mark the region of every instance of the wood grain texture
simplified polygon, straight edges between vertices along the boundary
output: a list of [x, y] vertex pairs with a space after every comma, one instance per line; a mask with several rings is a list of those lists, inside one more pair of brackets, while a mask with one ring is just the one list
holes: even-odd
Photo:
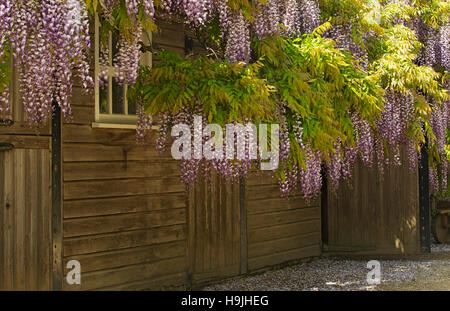
[[[92, 128], [94, 100], [93, 94], [78, 94], [73, 95], [74, 107], [74, 120], [63, 124], [64, 205], [63, 209], [64, 227], [64, 263], [73, 259], [81, 261], [82, 277], [82, 286], [64, 286], [65, 290], [90, 289], [128, 290], [169, 288], [173, 286], [197, 285], [245, 273], [244, 266], [254, 270], [307, 256], [316, 255], [320, 245], [320, 212], [317, 201], [307, 205], [298, 193], [289, 200], [282, 200], [276, 181], [268, 174], [252, 175], [240, 191], [239, 185], [229, 183], [214, 175], [208, 180], [201, 178], [187, 189], [180, 181], [179, 163], [173, 160], [169, 150], [161, 156], [155, 151], [155, 131], [150, 135], [148, 145], [135, 145], [135, 130]], [[154, 46], [184, 54], [185, 48], [185, 31], [182, 25], [160, 22], [160, 33], [152, 35]]]
[[51, 212], [50, 203], [51, 184], [50, 165], [50, 151], [46, 149], [15, 149], [0, 152], [0, 213], [1, 217], [0, 236], [1, 253], [0, 258], [0, 290], [49, 290], [51, 286]]
[[24, 107], [20, 90], [19, 79], [19, 74], [17, 69], [12, 66], [12, 71], [10, 87], [10, 99], [11, 117], [14, 122], [11, 126], [0, 126], [0, 135], [7, 135], [11, 134], [16, 135], [40, 135], [49, 136], [51, 132], [50, 122], [43, 122], [39, 127], [31, 126], [27, 119]]
[[251, 172], [246, 187], [247, 223], [248, 255], [248, 270], [252, 272], [267, 269], [272, 266], [282, 264], [301, 259], [321, 255], [321, 243], [320, 202], [316, 200], [309, 202], [304, 201], [299, 192], [295, 193], [288, 199], [281, 198], [279, 187], [275, 178], [269, 172]]
[[329, 235], [330, 250], [343, 248], [361, 253], [388, 254], [396, 253], [401, 254], [420, 253], [420, 245], [418, 225], [419, 214], [418, 185], [418, 173], [408, 169], [408, 161], [406, 153], [403, 149], [401, 155], [402, 162], [407, 164], [398, 167], [390, 166], [382, 172], [375, 168], [367, 168], [360, 162], [356, 163], [351, 182], [341, 184], [337, 192], [330, 191], [328, 199]]
[[193, 186], [189, 192], [189, 246], [190, 278], [192, 283], [196, 284], [233, 276], [239, 275], [240, 271], [241, 256], [240, 247], [240, 218], [239, 185], [227, 183], [214, 173], [209, 180], [200, 180]]
[[[155, 131], [147, 139], [154, 142], [144, 145], [136, 145], [136, 132], [132, 129], [119, 129], [93, 128], [94, 116], [94, 93], [81, 93], [79, 88], [72, 98], [74, 119], [63, 124], [62, 138], [63, 142], [63, 196], [64, 200], [63, 213], [63, 266], [66, 274], [65, 264], [70, 260], [79, 260], [81, 264], [82, 278], [82, 286], [64, 284], [63, 290], [95, 289], [131, 290], [136, 289], [153, 289], [176, 284], [180, 286], [187, 284], [187, 221], [188, 217], [186, 188], [180, 181], [179, 163], [173, 160], [169, 150], [160, 156], [154, 147]], [[160, 22], [160, 33], [153, 36], [153, 43], [164, 49], [173, 50], [184, 54], [184, 26]]]

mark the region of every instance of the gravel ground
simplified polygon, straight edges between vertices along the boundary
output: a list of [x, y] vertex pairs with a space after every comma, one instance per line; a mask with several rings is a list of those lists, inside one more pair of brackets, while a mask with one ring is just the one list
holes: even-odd
[[346, 259], [341, 257], [322, 258], [313, 261], [263, 273], [256, 275], [231, 279], [218, 284], [205, 287], [204, 290], [216, 290], [223, 291], [236, 290], [240, 291], [253, 290], [298, 291], [326, 291], [355, 290], [359, 291], [390, 290], [450, 290], [450, 245], [433, 245], [431, 254], [424, 254], [416, 256], [410, 256], [400, 259], [383, 258], [379, 260], [381, 264], [381, 285], [367, 285], [367, 278], [368, 269], [367, 264], [368, 260], [377, 258]]

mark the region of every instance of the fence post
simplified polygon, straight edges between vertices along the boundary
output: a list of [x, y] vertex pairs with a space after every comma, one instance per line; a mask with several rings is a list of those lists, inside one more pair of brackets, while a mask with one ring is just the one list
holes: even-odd
[[325, 165], [323, 163], [321, 173], [322, 177], [321, 198], [321, 226], [322, 244], [328, 244], [329, 240], [328, 221], [328, 189], [327, 170]]
[[241, 252], [240, 261], [240, 274], [246, 274], [248, 271], [248, 260], [247, 237], [247, 214], [246, 205], [245, 190], [246, 182], [245, 178], [240, 178], [239, 184], [240, 200], [240, 248]]
[[429, 179], [429, 166], [428, 145], [428, 141], [421, 149], [421, 159], [419, 167], [419, 215], [420, 219], [419, 223], [420, 227], [420, 244], [422, 252], [427, 253], [431, 253], [431, 219], [430, 202]]

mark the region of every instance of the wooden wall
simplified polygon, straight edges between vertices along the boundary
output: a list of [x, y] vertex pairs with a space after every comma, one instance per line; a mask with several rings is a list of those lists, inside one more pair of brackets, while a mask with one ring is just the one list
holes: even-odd
[[375, 168], [369, 169], [359, 162], [355, 167], [352, 182], [342, 184], [337, 192], [329, 191], [328, 202], [328, 212], [329, 250], [341, 252], [350, 251], [365, 253], [386, 254], [403, 253], [419, 253], [420, 249], [419, 228], [418, 229], [419, 215], [418, 172], [409, 170], [406, 154], [402, 153], [402, 160], [406, 165], [399, 167], [386, 168], [383, 174]]
[[309, 257], [321, 255], [321, 235], [320, 202], [316, 200], [307, 204], [298, 193], [288, 199], [281, 198], [277, 181], [268, 172], [254, 172], [249, 177], [246, 187], [247, 231], [248, 241], [248, 268], [250, 272], [291, 261]]
[[[94, 120], [94, 96], [79, 89], [74, 91], [73, 105], [74, 121], [63, 125], [63, 177], [64, 181], [63, 234], [63, 265], [73, 259], [80, 260], [82, 277], [81, 285], [68, 285], [63, 279], [63, 289], [109, 289], [114, 290], [171, 288], [181, 286], [197, 285], [258, 270], [289, 261], [320, 254], [320, 212], [318, 202], [307, 206], [299, 196], [288, 200], [281, 199], [278, 187], [267, 173], [261, 181], [260, 176], [250, 179], [247, 192], [241, 193], [240, 185], [233, 185], [214, 176], [208, 181], [201, 179], [187, 190], [180, 180], [179, 163], [171, 158], [169, 152], [162, 156], [158, 155], [153, 144], [141, 146], [135, 144], [135, 130], [93, 128], [91, 124]], [[153, 36], [153, 43], [160, 48], [169, 49], [181, 54], [185, 52], [185, 33], [179, 25], [161, 24], [162, 33]], [[153, 136], [148, 141], [155, 141]]]
[[[168, 151], [162, 156], [157, 154], [154, 144], [135, 145], [135, 130], [93, 128], [94, 116], [94, 95], [75, 86], [72, 100], [74, 120], [63, 124], [62, 134], [63, 156], [63, 195], [62, 254], [64, 275], [69, 271], [65, 266], [72, 258], [81, 262], [81, 285], [68, 285], [64, 278], [61, 283], [64, 290], [126, 290], [184, 288], [250, 272], [260, 271], [278, 265], [321, 254], [321, 217], [320, 200], [306, 203], [299, 193], [287, 199], [281, 199], [277, 181], [266, 172], [252, 172], [246, 184], [232, 185], [214, 176], [211, 181], [202, 180], [187, 189], [180, 181], [179, 163], [171, 158]], [[378, 252], [416, 252], [418, 248], [418, 195], [417, 174], [412, 174], [405, 168], [392, 169], [384, 174], [358, 166], [351, 186], [342, 186], [337, 194], [328, 195], [329, 247], [358, 249], [371, 247]], [[45, 172], [50, 167], [48, 127], [38, 136], [26, 129], [20, 120], [14, 130], [0, 128], [0, 140], [14, 140], [26, 150], [7, 155], [0, 153], [0, 208], [5, 202], [5, 189], [15, 183], [30, 195], [40, 197], [41, 209], [33, 209], [34, 201], [2, 216], [0, 235], [1, 248], [10, 250], [0, 255], [0, 275], [4, 279], [11, 266], [10, 256], [13, 252], [21, 265], [27, 264], [24, 274], [11, 279], [30, 278], [31, 282], [24, 285], [26, 289], [42, 289], [51, 288], [50, 280], [45, 279], [50, 272], [32, 272], [33, 263], [53, 260], [45, 254], [52, 244], [51, 233], [36, 228], [51, 228], [48, 202], [40, 190], [46, 189], [49, 181]], [[183, 54], [185, 50], [185, 36], [183, 26], [161, 23], [162, 34], [153, 36], [153, 42], [160, 47]], [[6, 288], [23, 288], [22, 281], [15, 282], [1, 285]], [[5, 174], [13, 168], [18, 171], [13, 184]], [[29, 176], [22, 173], [36, 164]], [[22, 231], [24, 224], [31, 224], [30, 231]], [[33, 249], [32, 245], [43, 245], [43, 250]], [[16, 118], [23, 120], [20, 110]], [[12, 162], [11, 157], [16, 158], [22, 162]]]
[[[68, 285], [63, 279], [63, 290], [84, 289], [110, 289], [114, 290], [137, 289], [158, 289], [187, 283], [187, 195], [179, 177], [178, 163], [170, 158], [170, 152], [160, 157], [156, 152], [154, 144], [143, 146], [135, 144], [135, 130], [92, 128], [91, 124], [94, 120], [94, 94], [85, 95], [80, 88], [74, 91], [73, 105], [74, 109], [74, 121], [63, 125], [63, 176], [64, 180], [63, 195], [63, 259], [64, 267], [69, 260], [76, 259], [81, 263], [82, 282], [80, 286]], [[153, 36], [153, 42], [166, 49], [170, 49], [182, 54], [184, 50], [184, 35], [181, 26], [161, 24], [162, 34]]]

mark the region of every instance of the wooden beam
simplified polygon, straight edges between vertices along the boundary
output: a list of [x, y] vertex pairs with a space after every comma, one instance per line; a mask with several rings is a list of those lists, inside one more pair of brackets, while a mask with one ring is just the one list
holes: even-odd
[[62, 258], [62, 173], [62, 169], [61, 165], [62, 161], [61, 130], [61, 110], [57, 102], [53, 101], [52, 106], [53, 106], [52, 129], [52, 289], [58, 291], [62, 290], [63, 275]]
[[325, 165], [323, 165], [321, 175], [322, 173], [322, 178], [321, 199], [321, 227], [322, 243], [324, 244], [328, 244], [329, 240], [328, 225], [328, 186], [327, 173]]
[[247, 274], [248, 270], [248, 256], [247, 233], [247, 209], [246, 211], [245, 184], [246, 182], [244, 178], [241, 178], [239, 187], [240, 195], [240, 247], [241, 251], [240, 258], [240, 274]]
[[421, 154], [421, 160], [419, 168], [419, 210], [420, 224], [420, 243], [422, 252], [427, 253], [431, 253], [431, 220], [430, 203], [429, 180], [429, 167], [428, 146], [428, 142], [422, 147]]

